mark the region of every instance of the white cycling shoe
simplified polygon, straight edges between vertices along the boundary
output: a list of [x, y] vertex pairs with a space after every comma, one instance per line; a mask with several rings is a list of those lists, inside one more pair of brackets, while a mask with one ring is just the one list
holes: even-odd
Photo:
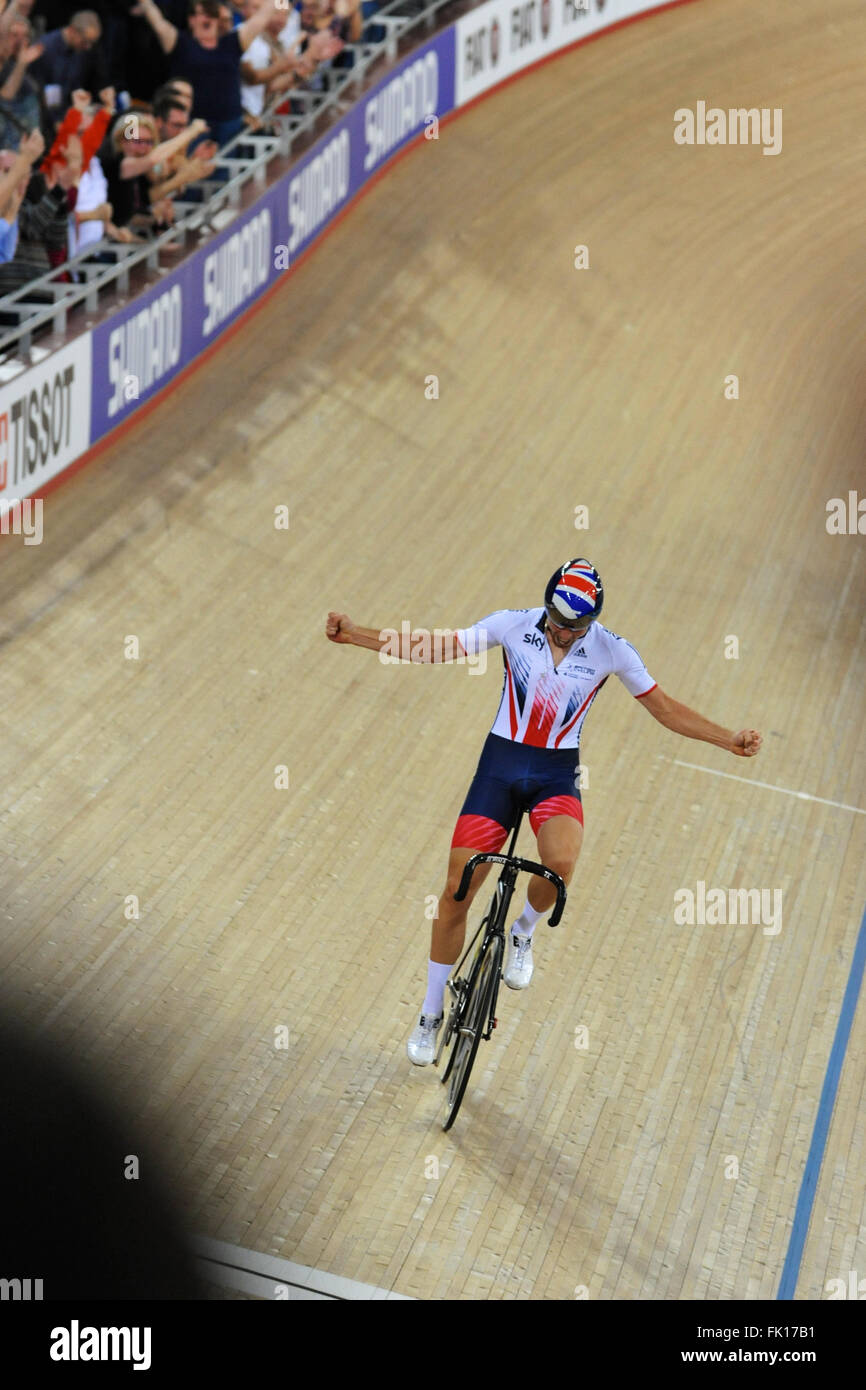
[[438, 1034], [443, 1021], [443, 1014], [437, 1017], [422, 1015], [407, 1043], [407, 1051], [409, 1059], [414, 1065], [423, 1066], [431, 1064], [434, 1060], [436, 1052]]
[[532, 938], [512, 931], [509, 938], [509, 942], [503, 974], [504, 984], [514, 990], [525, 989], [530, 983], [533, 973]]

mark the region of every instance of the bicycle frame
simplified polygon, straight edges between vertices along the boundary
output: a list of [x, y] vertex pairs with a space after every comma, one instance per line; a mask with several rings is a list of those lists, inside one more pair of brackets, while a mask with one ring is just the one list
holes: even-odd
[[454, 895], [455, 901], [461, 901], [466, 897], [471, 879], [476, 869], [483, 863], [499, 863], [503, 865], [490, 907], [465, 950], [453, 973], [456, 977], [482, 929], [487, 925], [494, 913], [500, 894], [507, 894], [505, 901], [506, 912], [515, 888], [519, 872], [526, 872], [545, 878], [557, 888], [557, 899], [551, 916], [548, 920], [551, 927], [555, 927], [561, 919], [566, 897], [565, 885], [559, 876], [544, 866], [515, 856], [514, 852], [523, 816], [521, 811], [515, 823], [507, 853], [479, 853], [471, 857], [465, 865], [458, 889]]
[[[483, 863], [499, 863], [503, 866], [488, 909], [460, 959], [448, 984], [453, 996], [448, 1019], [435, 1060], [437, 1066], [444, 1049], [453, 1041], [450, 1056], [441, 1079], [448, 1082], [456, 1061], [457, 1067], [449, 1092], [445, 1129], [450, 1128], [460, 1107], [480, 1040], [489, 1040], [497, 1023], [496, 1011], [505, 945], [505, 931], [509, 907], [519, 872], [526, 872], [545, 878], [556, 886], [557, 900], [548, 922], [553, 927], [560, 922], [567, 892], [561, 878], [543, 865], [517, 857], [514, 852], [522, 820], [522, 811], [517, 817], [507, 854], [479, 853], [467, 860], [454, 901], [465, 899], [473, 873]], [[482, 939], [466, 979], [460, 976], [460, 971], [483, 931]], [[495, 964], [492, 981], [487, 962], [491, 952]]]

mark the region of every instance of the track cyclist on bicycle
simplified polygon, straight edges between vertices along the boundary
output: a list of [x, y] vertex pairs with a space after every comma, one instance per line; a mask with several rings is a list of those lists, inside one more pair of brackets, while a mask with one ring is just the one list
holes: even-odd
[[[480, 865], [463, 902], [453, 901], [466, 861], [478, 851], [499, 853], [519, 807], [528, 810], [540, 861], [568, 884], [582, 846], [583, 818], [579, 785], [579, 736], [589, 708], [610, 674], [616, 674], [626, 687], [663, 726], [686, 737], [707, 741], [739, 756], [753, 757], [761, 748], [762, 734], [748, 728], [734, 734], [667, 696], [649, 674], [635, 648], [600, 623], [604, 593], [600, 575], [588, 560], [579, 557], [559, 567], [547, 583], [543, 606], [524, 610], [498, 610], [471, 627], [448, 634], [440, 650], [427, 654], [411, 633], [401, 637], [400, 659], [448, 661], [501, 645], [505, 670], [500, 705], [454, 831], [445, 886], [433, 924], [427, 988], [419, 1022], [408, 1039], [408, 1056], [418, 1066], [433, 1062], [448, 977], [463, 948], [468, 908], [491, 865]], [[532, 878], [524, 910], [512, 925], [502, 979], [512, 989], [525, 989], [533, 974], [532, 934], [539, 918], [554, 905], [555, 887], [541, 878]], [[381, 651], [391, 639], [353, 623], [347, 615], [330, 612], [325, 633], [331, 641]]]

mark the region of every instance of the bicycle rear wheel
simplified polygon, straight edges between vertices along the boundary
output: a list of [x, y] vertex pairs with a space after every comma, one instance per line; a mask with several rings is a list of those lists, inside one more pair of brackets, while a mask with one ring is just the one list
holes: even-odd
[[495, 935], [483, 957], [467, 1000], [462, 1020], [457, 1029], [452, 1053], [443, 1080], [449, 1082], [443, 1130], [447, 1131], [453, 1125], [464, 1096], [481, 1037], [488, 1023], [492, 999], [502, 962], [502, 940]]

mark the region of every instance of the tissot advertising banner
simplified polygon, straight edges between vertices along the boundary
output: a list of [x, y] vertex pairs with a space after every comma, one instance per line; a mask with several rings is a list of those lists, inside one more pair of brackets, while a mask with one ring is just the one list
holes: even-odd
[[37, 365], [0, 387], [0, 510], [5, 510], [11, 502], [35, 494], [85, 452], [90, 442], [90, 394], [91, 342], [88, 332], [47, 357]]

